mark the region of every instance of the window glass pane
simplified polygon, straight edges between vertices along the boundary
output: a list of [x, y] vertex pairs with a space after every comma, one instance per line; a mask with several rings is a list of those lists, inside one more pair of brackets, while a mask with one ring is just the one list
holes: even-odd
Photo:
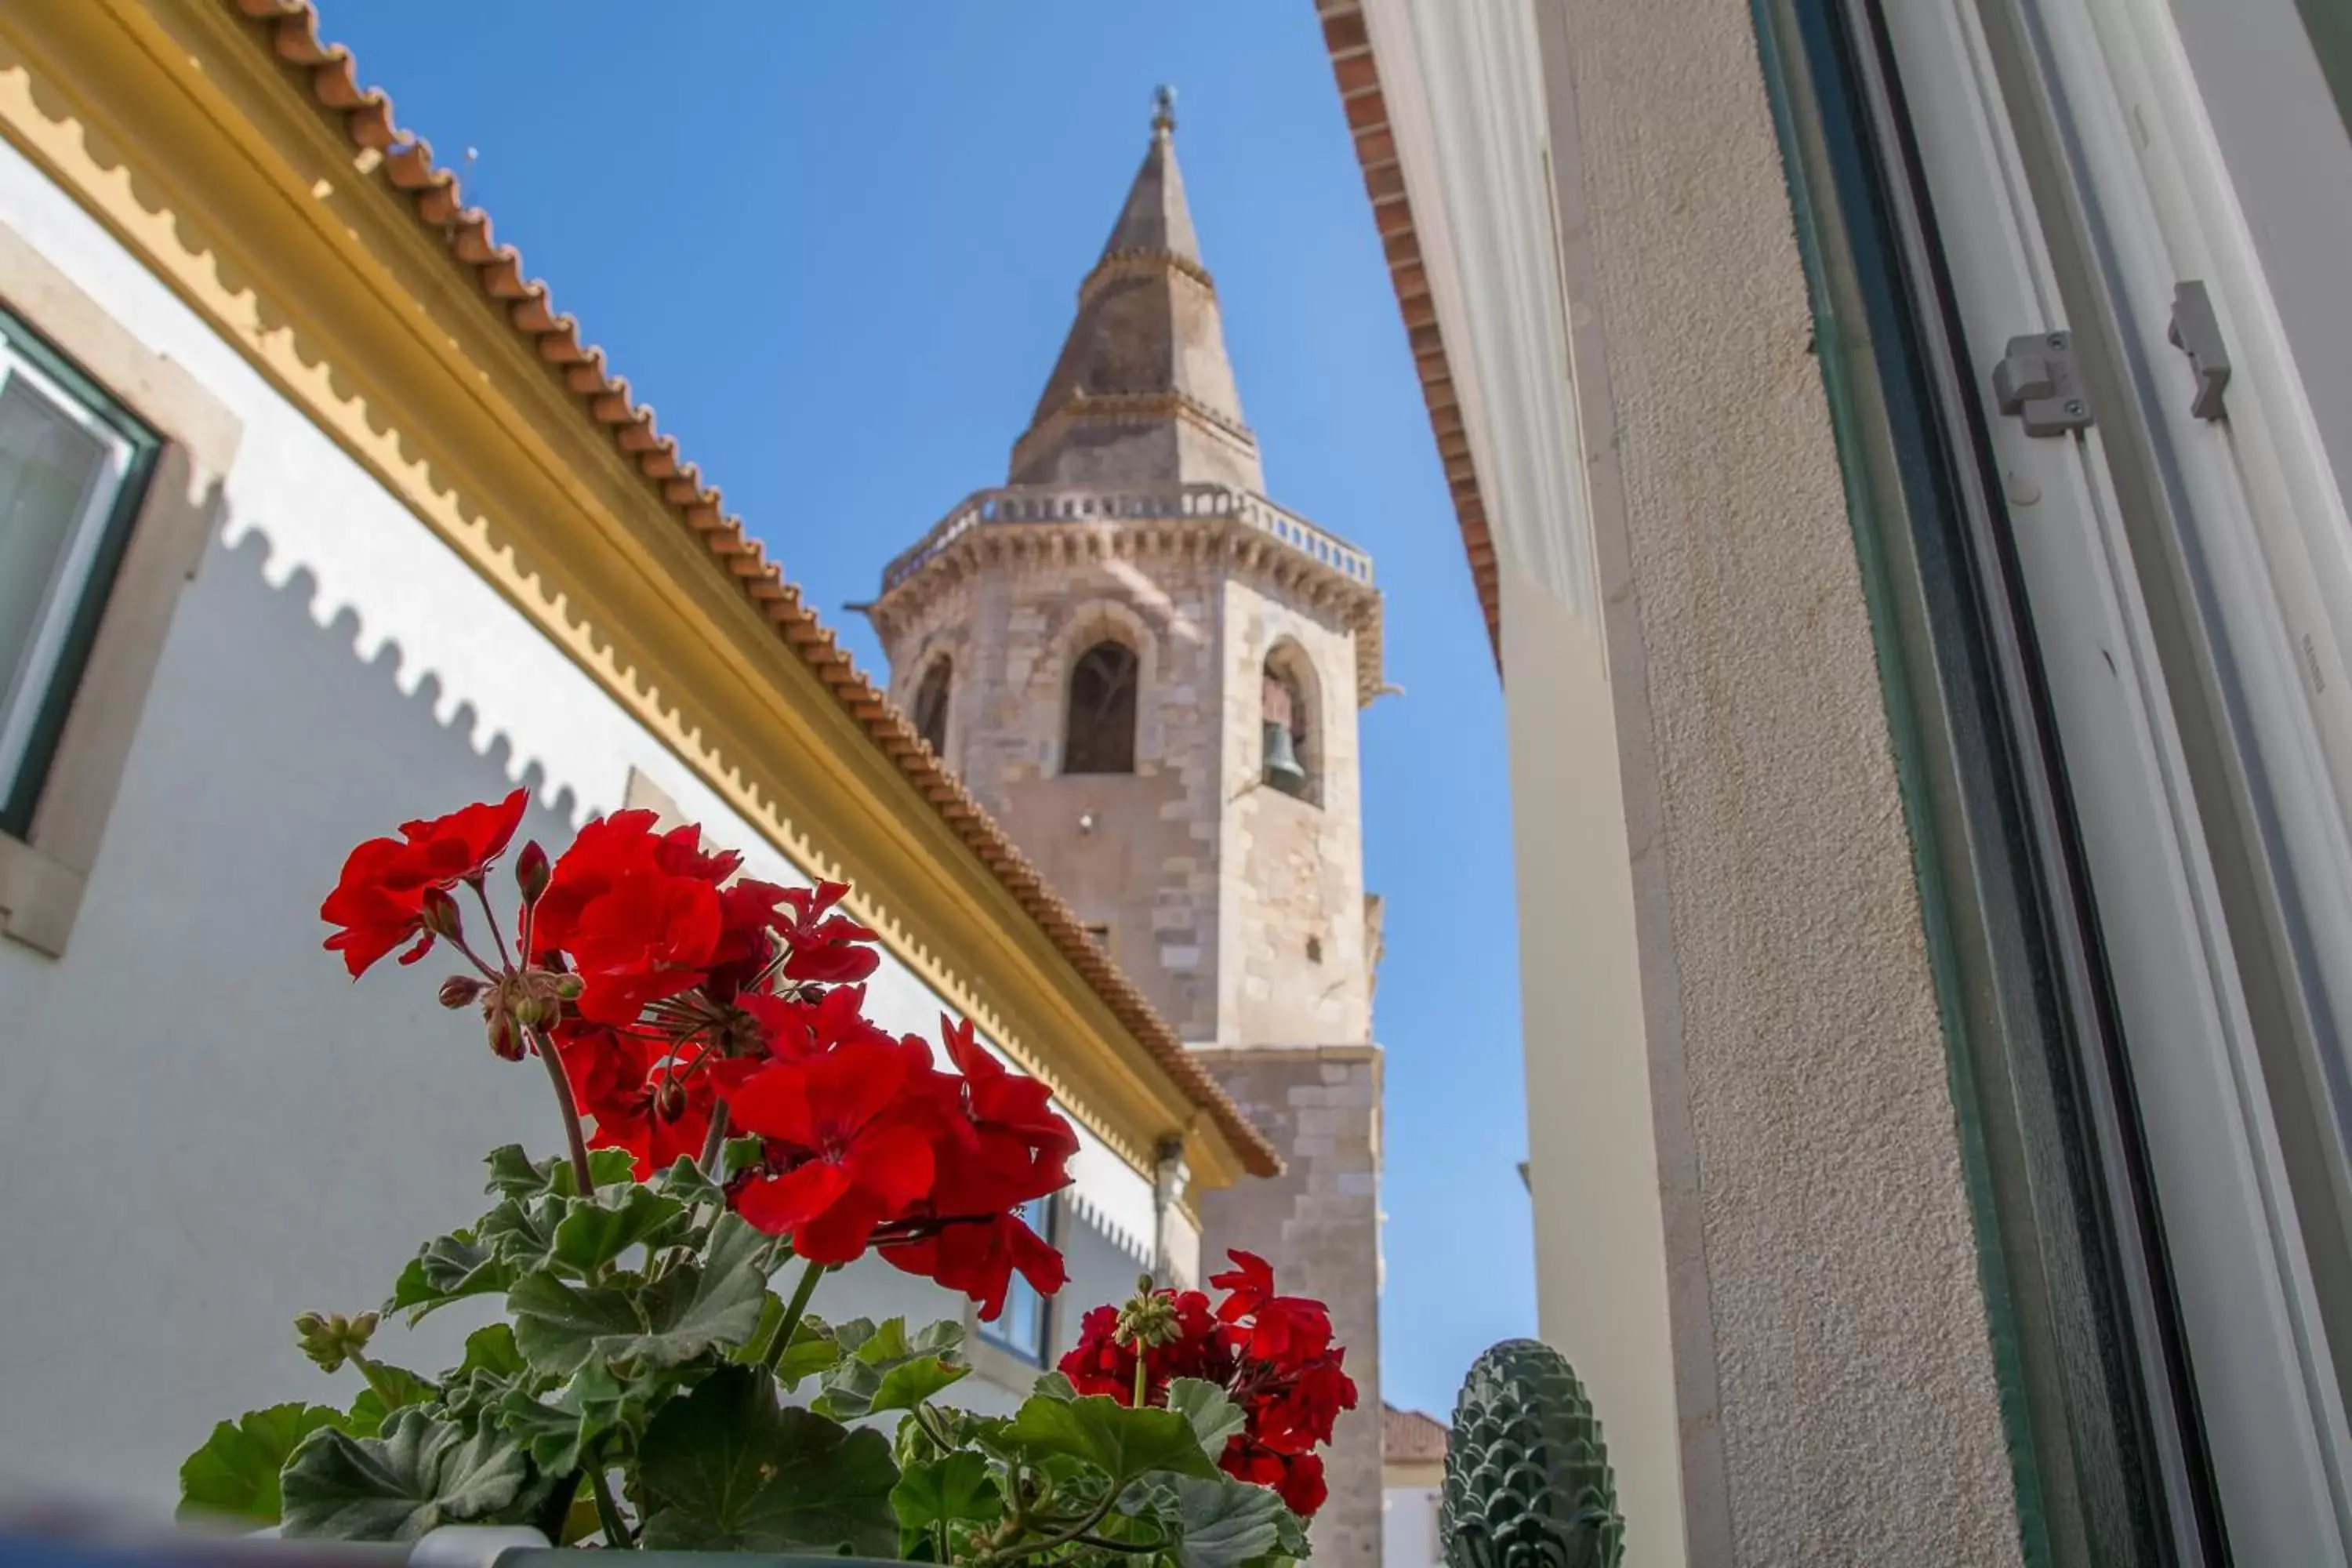
[[157, 444], [152, 435], [115, 406], [81, 373], [0, 311], [0, 832], [26, 832], [120, 552], [131, 495]]
[[13, 776], [65, 637], [111, 492], [120, 445], [76, 418], [19, 371], [0, 385], [0, 681], [5, 681], [0, 709], [0, 769]]

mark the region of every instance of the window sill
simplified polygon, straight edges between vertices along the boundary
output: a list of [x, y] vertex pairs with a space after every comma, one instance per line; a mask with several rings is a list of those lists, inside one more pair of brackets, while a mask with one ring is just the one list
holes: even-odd
[[52, 958], [62, 958], [86, 883], [84, 877], [57, 859], [21, 840], [0, 834], [0, 933]]

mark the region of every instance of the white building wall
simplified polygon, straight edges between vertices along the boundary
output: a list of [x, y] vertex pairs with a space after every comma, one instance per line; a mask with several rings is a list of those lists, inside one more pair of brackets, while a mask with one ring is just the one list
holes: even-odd
[[1444, 1559], [1438, 1521], [1443, 1489], [1433, 1485], [1387, 1485], [1382, 1493], [1382, 1568], [1441, 1568]]
[[[319, 1375], [296, 1352], [289, 1324], [297, 1311], [375, 1307], [420, 1242], [481, 1212], [481, 1155], [505, 1141], [552, 1153], [562, 1141], [541, 1068], [490, 1058], [469, 1018], [436, 1005], [439, 963], [347, 981], [315, 912], [351, 846], [405, 820], [530, 784], [535, 802], [523, 831], [558, 850], [581, 823], [618, 807], [634, 767], [768, 879], [806, 881], [448, 548], [35, 168], [0, 142], [0, 216], [142, 341], [187, 367], [244, 425], [222, 527], [182, 595], [99, 859], [62, 959], [0, 940], [0, 1490], [162, 1507], [175, 1498], [177, 1464], [217, 1419], [284, 1399], [349, 1399], [358, 1383]], [[1074, 1335], [1080, 1310], [1130, 1291], [1152, 1237], [1150, 1184], [1084, 1131], [1065, 1247], [1075, 1274], [1055, 1324], [1056, 1349]], [[815, 1309], [827, 1315], [956, 1316], [959, 1300], [876, 1263], [826, 1284]], [[378, 1341], [385, 1358], [428, 1371], [446, 1364], [495, 1307], [470, 1302]], [[935, 1035], [940, 1000], [894, 960], [870, 983], [871, 1011], [885, 1026]], [[1012, 1394], [973, 1379], [967, 1404], [1003, 1406]]]

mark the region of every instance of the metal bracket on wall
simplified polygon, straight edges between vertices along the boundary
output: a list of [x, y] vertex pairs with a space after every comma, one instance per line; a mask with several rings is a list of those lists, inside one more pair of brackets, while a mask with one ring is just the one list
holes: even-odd
[[2094, 423], [2086, 395], [2080, 385], [2070, 334], [2062, 331], [2016, 337], [2009, 341], [2004, 357], [1993, 369], [1992, 382], [2000, 412], [2019, 417], [2029, 437], [2054, 437], [2087, 427]]
[[2231, 376], [2231, 367], [2210, 296], [2202, 281], [2191, 280], [2177, 283], [2168, 338], [2188, 355], [2197, 380], [2197, 391], [2189, 410], [2196, 417], [2210, 421], [2227, 416], [2222, 395]]

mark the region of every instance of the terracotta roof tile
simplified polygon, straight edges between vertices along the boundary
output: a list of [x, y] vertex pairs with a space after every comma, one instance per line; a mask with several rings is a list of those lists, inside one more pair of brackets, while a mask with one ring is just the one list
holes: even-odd
[[[1378, 71], [1360, 0], [1319, 0], [1318, 9], [1335, 76], [1413, 353], [1443, 455], [1444, 436], [1460, 428], [1459, 413], [1440, 414], [1455, 408], [1451, 370], [1428, 293], [1412, 214], [1404, 188]], [[1475, 588], [1496, 659], [1500, 658], [1498, 577], [1478, 480], [1465, 449], [1444, 466]]]
[[253, 22], [256, 42], [301, 75], [314, 101], [340, 117], [353, 143], [383, 153], [380, 170], [388, 186], [408, 198], [420, 223], [441, 237], [455, 264], [470, 269], [479, 290], [517, 332], [531, 340], [541, 359], [561, 367], [586, 417], [599, 424], [723, 566], [869, 736], [1005, 888], [1191, 1101], [1210, 1116], [1254, 1175], [1278, 1174], [1282, 1162], [1265, 1135], [1251, 1124], [1126, 976], [1086, 933], [1076, 918], [836, 642], [700, 475], [657, 430], [653, 409], [635, 401], [626, 381], [609, 372], [602, 350], [583, 345], [575, 319], [554, 310], [543, 281], [526, 278], [518, 251], [495, 240], [488, 215], [465, 205], [455, 174], [434, 163], [429, 143], [397, 128], [383, 92], [361, 86], [350, 50], [321, 40], [312, 0], [218, 0]]
[[1381, 1415], [1382, 1457], [1386, 1462], [1422, 1462], [1444, 1460], [1446, 1456], [1450, 1429], [1444, 1425], [1420, 1412], [1404, 1410], [1383, 1404]]

